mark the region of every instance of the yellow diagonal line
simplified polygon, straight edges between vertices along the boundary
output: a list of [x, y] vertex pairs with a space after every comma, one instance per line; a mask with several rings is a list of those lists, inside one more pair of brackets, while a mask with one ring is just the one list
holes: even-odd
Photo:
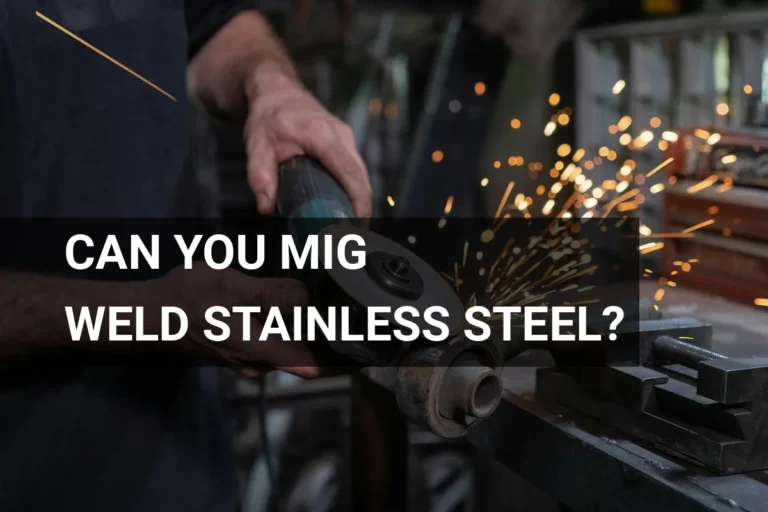
[[174, 101], [178, 101], [176, 98], [155, 84], [102, 51], [95, 47], [78, 36], [40, 13], [41, 12], [36, 11], [36, 15], [43, 20], [98, 54], [119, 67]]

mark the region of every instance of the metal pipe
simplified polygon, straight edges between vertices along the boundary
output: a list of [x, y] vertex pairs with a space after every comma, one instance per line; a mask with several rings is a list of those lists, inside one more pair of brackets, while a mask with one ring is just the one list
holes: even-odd
[[653, 341], [653, 349], [654, 355], [665, 360], [694, 369], [698, 369], [698, 363], [705, 360], [720, 359], [728, 359], [728, 357], [710, 350], [691, 344], [670, 336], [661, 336]]

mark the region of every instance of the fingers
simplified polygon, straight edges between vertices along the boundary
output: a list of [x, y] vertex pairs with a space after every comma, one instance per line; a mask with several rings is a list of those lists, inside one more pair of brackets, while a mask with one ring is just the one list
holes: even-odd
[[288, 366], [284, 367], [279, 367], [278, 369], [306, 379], [311, 379], [316, 378], [321, 376], [322, 374], [321, 368], [317, 366]]
[[256, 197], [258, 210], [263, 215], [269, 214], [274, 211], [277, 188], [277, 163], [274, 146], [264, 129], [258, 127], [253, 130], [247, 128], [253, 124], [249, 122], [246, 129], [246, 147], [248, 158], [247, 174], [249, 187]]
[[248, 170], [248, 179], [250, 187], [256, 196], [260, 213], [267, 214], [274, 211], [277, 188], [277, 166], [279, 162], [299, 154], [309, 154], [319, 159], [339, 182], [350, 197], [357, 216], [363, 218], [371, 217], [372, 210], [372, 191], [365, 165], [357, 150], [354, 135], [350, 127], [334, 117], [303, 89], [284, 92], [269, 97], [257, 97], [250, 105], [251, 110], [244, 136], [249, 157]]
[[293, 125], [292, 136], [296, 138], [298, 143], [304, 147], [307, 153], [314, 155], [325, 165], [333, 176], [338, 180], [349, 196], [358, 217], [369, 218], [372, 212], [372, 191], [366, 168], [355, 147], [354, 137], [350, 128], [346, 125], [326, 119], [322, 119], [299, 126]]
[[221, 352], [228, 354], [230, 358], [249, 368], [259, 367], [262, 371], [264, 367], [281, 369], [290, 373], [307, 378], [317, 377], [320, 373], [319, 363], [309, 346], [305, 342], [283, 340], [280, 336], [268, 336], [265, 340], [260, 340], [261, 326], [254, 323], [251, 330], [251, 341], [230, 340], [219, 347]]
[[284, 278], [256, 278], [234, 270], [217, 272], [217, 289], [219, 294], [227, 297], [227, 303], [249, 306], [274, 307], [287, 311], [297, 307], [302, 307], [309, 304], [309, 294], [304, 285], [299, 280]]

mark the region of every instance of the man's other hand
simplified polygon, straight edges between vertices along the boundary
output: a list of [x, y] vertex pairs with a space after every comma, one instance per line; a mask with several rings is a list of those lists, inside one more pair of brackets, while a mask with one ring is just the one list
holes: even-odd
[[[161, 278], [148, 282], [150, 301], [160, 306], [174, 306], [183, 310], [189, 321], [187, 335], [181, 342], [186, 350], [242, 369], [257, 370], [280, 369], [307, 378], [316, 377], [319, 373], [317, 362], [306, 343], [271, 337], [261, 340], [262, 325], [258, 318], [263, 318], [271, 307], [278, 307], [283, 314], [292, 312], [294, 307], [306, 306], [309, 302], [308, 292], [300, 282], [292, 279], [255, 278], [231, 269], [215, 270], [201, 264], [187, 270], [178, 267]], [[221, 306], [230, 310], [235, 306], [260, 306], [262, 315], [251, 315], [249, 341], [245, 340], [242, 314], [231, 314], [228, 319], [217, 315], [217, 320], [226, 323], [231, 335], [226, 341], [215, 342], [205, 337], [205, 330], [219, 331], [205, 320], [206, 310], [213, 306]]]

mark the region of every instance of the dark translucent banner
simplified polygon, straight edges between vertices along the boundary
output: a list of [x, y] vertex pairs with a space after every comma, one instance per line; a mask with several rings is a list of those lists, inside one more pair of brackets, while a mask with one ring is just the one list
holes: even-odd
[[654, 313], [639, 303], [638, 223], [632, 219], [448, 219], [291, 219], [233, 220], [222, 222], [195, 220], [0, 220], [0, 300], [5, 306], [0, 316], [0, 350], [5, 364], [112, 365], [215, 365], [244, 367], [319, 368], [308, 373], [345, 371], [366, 366], [397, 368], [407, 365], [494, 366], [547, 363], [553, 354], [560, 364], [633, 363], [637, 358], [637, 321]]

